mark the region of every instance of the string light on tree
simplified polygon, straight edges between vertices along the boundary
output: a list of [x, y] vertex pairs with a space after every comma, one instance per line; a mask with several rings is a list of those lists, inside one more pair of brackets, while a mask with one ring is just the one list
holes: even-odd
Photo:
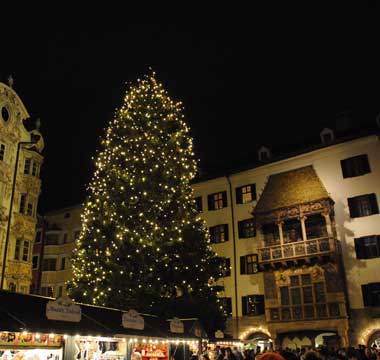
[[209, 247], [209, 235], [197, 212], [190, 183], [197, 172], [197, 162], [194, 156], [192, 139], [189, 135], [189, 129], [185, 122], [182, 103], [173, 101], [156, 78], [155, 74], [151, 73], [128, 88], [123, 104], [110, 122], [95, 161], [95, 171], [88, 189], [88, 195], [82, 216], [82, 228], [73, 257], [73, 280], [68, 284], [71, 295], [75, 300], [98, 305], [137, 309], [141, 312], [159, 312], [171, 316], [171, 305], [180, 299], [187, 303], [197, 303], [197, 309], [202, 307], [208, 317], [213, 316], [220, 320], [224, 318], [217, 300], [217, 293], [222, 288], [208, 285], [211, 277], [215, 282], [222, 276], [223, 264]]

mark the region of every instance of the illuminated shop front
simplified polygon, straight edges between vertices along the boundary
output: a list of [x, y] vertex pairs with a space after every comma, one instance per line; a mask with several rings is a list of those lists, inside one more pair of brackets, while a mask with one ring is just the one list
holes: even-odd
[[14, 332], [2, 331], [0, 334], [0, 360], [63, 360], [63, 337], [59, 335], [22, 332]]
[[171, 359], [182, 360], [194, 354], [199, 354], [201, 340], [207, 337], [201, 324], [195, 319], [186, 320], [182, 321], [178, 319], [166, 320], [153, 316], [140, 314], [134, 310], [125, 311], [83, 304], [76, 304], [66, 297], [59, 298], [55, 300], [40, 296], [19, 294], [0, 291], [0, 360], [133, 360], [137, 352], [139, 360], [167, 360]]

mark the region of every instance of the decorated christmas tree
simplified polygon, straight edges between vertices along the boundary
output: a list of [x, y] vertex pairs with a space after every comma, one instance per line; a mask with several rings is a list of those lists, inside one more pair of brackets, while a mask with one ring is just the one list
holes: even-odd
[[82, 217], [82, 229], [72, 258], [74, 279], [68, 284], [69, 293], [75, 300], [105, 306], [109, 306], [168, 316], [199, 316], [210, 330], [222, 326], [224, 313], [216, 294], [223, 289], [214, 285], [224, 270], [221, 260], [210, 249], [208, 232], [197, 212], [190, 183], [197, 171], [197, 162], [194, 157], [192, 141], [184, 117], [182, 104], [171, 99], [152, 73], [128, 88], [122, 107], [116, 111], [115, 117], [110, 123], [95, 162], [95, 172], [88, 189], [88, 195]]

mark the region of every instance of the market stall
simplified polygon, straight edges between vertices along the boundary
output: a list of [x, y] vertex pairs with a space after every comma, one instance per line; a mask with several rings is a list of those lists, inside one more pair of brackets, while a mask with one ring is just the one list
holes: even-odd
[[133, 310], [127, 311], [74, 303], [68, 298], [51, 299], [41, 296], [18, 294], [0, 290], [0, 360], [131, 360], [133, 354], [139, 353], [139, 360], [167, 360], [171, 359], [180, 360], [188, 359], [191, 354], [199, 352], [202, 337], [206, 336], [202, 326], [194, 319], [181, 321], [177, 319], [167, 320], [150, 315], [140, 314]]

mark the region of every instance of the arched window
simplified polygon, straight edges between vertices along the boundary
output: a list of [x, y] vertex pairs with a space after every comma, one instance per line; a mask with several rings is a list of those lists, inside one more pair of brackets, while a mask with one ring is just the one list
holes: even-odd
[[329, 128], [325, 128], [320, 132], [321, 142], [324, 144], [328, 144], [334, 141], [334, 132]]
[[9, 291], [14, 292], [16, 292], [16, 284], [12, 282], [10, 283], [9, 284]]
[[263, 146], [259, 149], [258, 154], [259, 161], [264, 161], [268, 160], [271, 156], [270, 151], [267, 147]]

